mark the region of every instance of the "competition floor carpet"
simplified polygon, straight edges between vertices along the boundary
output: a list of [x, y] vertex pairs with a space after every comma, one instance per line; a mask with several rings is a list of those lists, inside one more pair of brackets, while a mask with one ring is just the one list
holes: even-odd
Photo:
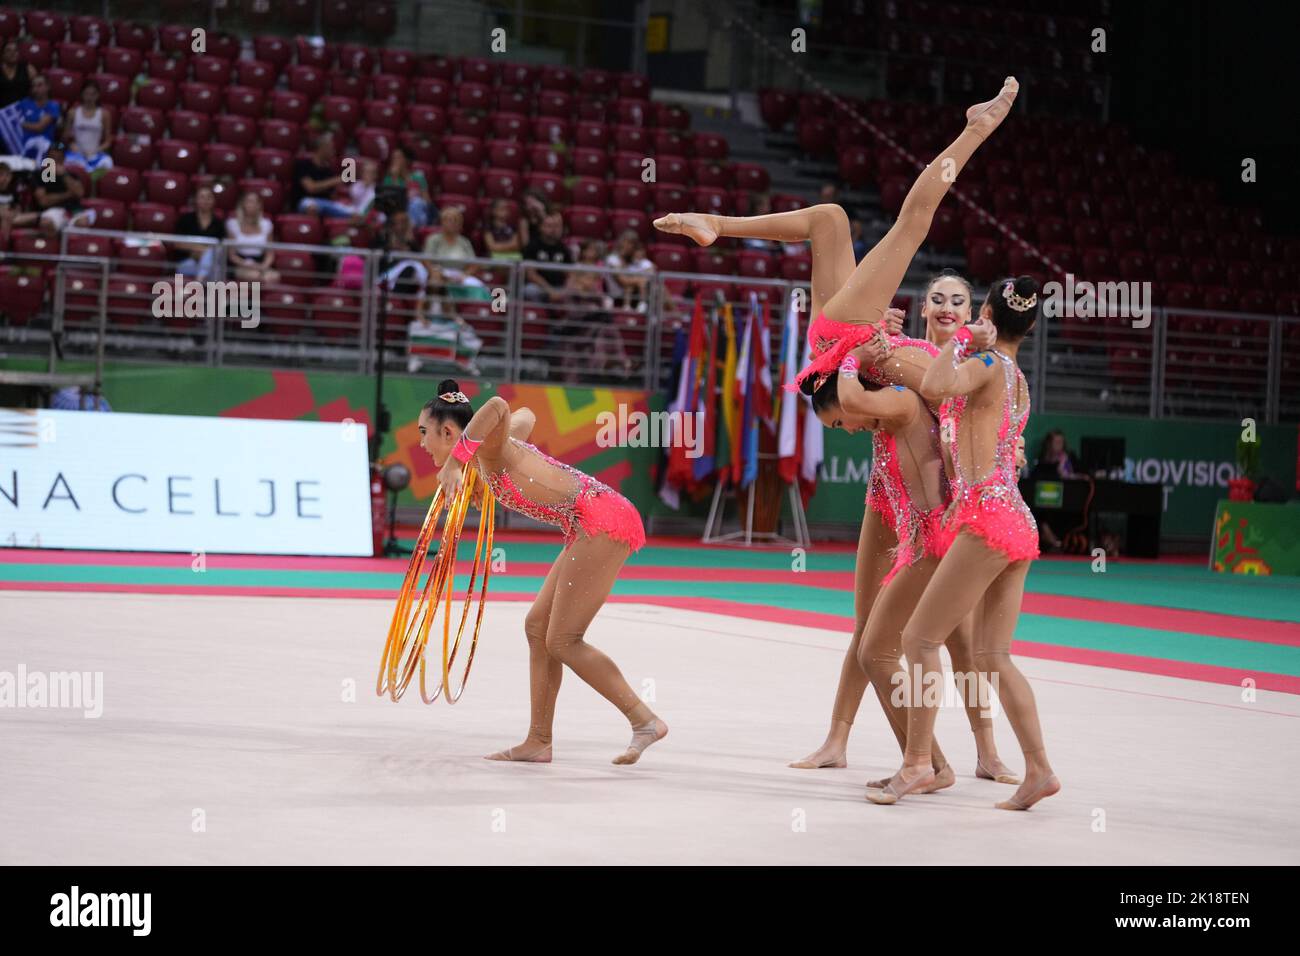
[[[548, 535], [512, 534], [498, 538], [506, 568], [497, 573], [471, 685], [457, 707], [376, 698], [375, 671], [403, 560], [235, 557], [176, 555], [0, 550], [0, 673], [102, 672], [102, 717], [88, 719], [72, 708], [0, 707], [0, 765], [5, 768], [6, 799], [0, 802], [0, 863], [596, 863], [1212, 863], [1300, 863], [1293, 799], [1300, 773], [1291, 757], [1300, 722], [1300, 579], [1215, 575], [1196, 563], [1111, 561], [1103, 573], [1084, 561], [1044, 559], [1033, 566], [1014, 651], [1037, 693], [1049, 749], [1065, 790], [1026, 815], [992, 810], [1011, 788], [973, 779], [974, 751], [962, 712], [945, 707], [938, 732], [960, 775], [955, 788], [885, 809], [862, 800], [863, 781], [897, 767], [898, 749], [870, 694], [856, 723], [847, 770], [795, 771], [784, 765], [821, 743], [852, 618], [852, 552], [840, 547], [814, 548], [803, 565], [787, 552], [724, 550], [656, 540], [631, 561], [589, 635], [670, 723], [671, 734], [634, 768], [609, 765], [628, 737], [620, 715], [570, 673], [560, 696], [553, 765], [518, 765], [483, 762], [481, 754], [519, 741], [528, 723], [522, 617], [559, 545]], [[1002, 717], [996, 728], [1003, 758], [1020, 767], [1014, 738]]]

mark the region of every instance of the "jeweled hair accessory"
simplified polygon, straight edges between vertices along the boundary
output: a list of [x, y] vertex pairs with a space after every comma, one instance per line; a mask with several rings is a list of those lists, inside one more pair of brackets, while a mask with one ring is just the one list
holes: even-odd
[[440, 400], [451, 403], [468, 403], [469, 399], [462, 391], [450, 392], [439, 395]]
[[1009, 281], [1004, 285], [1003, 297], [1011, 309], [1018, 312], [1024, 312], [1034, 307], [1037, 303], [1037, 297], [1036, 293], [1026, 298], [1015, 293], [1013, 283]]

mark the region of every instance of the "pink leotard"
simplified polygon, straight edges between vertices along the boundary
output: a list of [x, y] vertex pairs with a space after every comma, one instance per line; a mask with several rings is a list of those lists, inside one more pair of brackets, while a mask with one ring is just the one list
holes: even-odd
[[1019, 417], [1014, 414], [1015, 397], [1025, 378], [1015, 361], [999, 351], [981, 353], [1001, 361], [1005, 384], [1002, 414], [994, 454], [994, 465], [989, 475], [976, 479], [968, 478], [963, 463], [959, 457], [959, 441], [968, 395], [953, 396], [942, 404], [940, 421], [951, 422], [951, 450], [955, 476], [952, 501], [939, 538], [940, 553], [945, 553], [960, 532], [966, 529], [982, 537], [989, 547], [1001, 551], [1012, 561], [1033, 559], [1039, 555], [1039, 537], [1036, 522], [1020, 493], [1017, 479], [1016, 448], [1029, 416], [1028, 399]]
[[625, 497], [598, 480], [545, 454], [531, 444], [510, 437], [510, 445], [525, 456], [513, 467], [503, 464], [489, 469], [480, 456], [474, 460], [493, 495], [503, 506], [532, 519], [561, 527], [566, 547], [580, 536], [594, 537], [603, 533], [636, 551], [645, 545], [645, 533], [639, 512]]
[[[879, 513], [886, 524], [898, 539], [894, 563], [882, 581], [882, 586], [886, 585], [904, 568], [926, 554], [938, 555], [937, 545], [940, 526], [945, 509], [943, 505], [928, 510], [920, 506], [908, 489], [899, 460], [897, 437], [892, 433], [880, 429], [872, 432], [873, 455], [866, 499], [867, 506]], [[934, 357], [940, 351], [932, 343], [903, 336], [890, 336], [889, 341], [892, 348], [915, 347]], [[888, 385], [888, 372], [877, 368], [866, 369], [864, 374], [877, 384]], [[931, 429], [935, 459], [941, 456], [937, 422]], [[944, 506], [948, 502], [946, 480]]]

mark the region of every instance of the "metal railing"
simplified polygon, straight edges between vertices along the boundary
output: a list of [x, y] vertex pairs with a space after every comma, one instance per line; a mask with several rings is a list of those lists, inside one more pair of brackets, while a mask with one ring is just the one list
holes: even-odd
[[[807, 298], [808, 283], [762, 277], [617, 269], [591, 263], [565, 264], [498, 259], [438, 260], [424, 254], [344, 247], [269, 243], [276, 280], [256, 282], [230, 262], [228, 244], [183, 237], [68, 229], [60, 242], [69, 255], [14, 251], [0, 255], [0, 266], [38, 277], [45, 294], [36, 316], [0, 320], [0, 348], [11, 354], [47, 354], [56, 344], [69, 359], [95, 357], [222, 366], [293, 366], [372, 374], [378, 365], [377, 334], [382, 328], [386, 372], [435, 375], [452, 372], [498, 380], [659, 390], [670, 384], [676, 335], [687, 332], [697, 294], [747, 310], [752, 292], [768, 302], [774, 320], [785, 316], [797, 289]], [[1036, 411], [1225, 420], [1252, 417], [1270, 423], [1300, 419], [1300, 318], [1155, 307], [1146, 328], [1121, 319], [1043, 318], [1020, 355]], [[180, 240], [212, 249], [208, 282], [257, 284], [261, 315], [253, 326], [232, 308], [167, 315], [159, 299], [168, 296], [174, 314], [178, 254], [173, 243]], [[921, 337], [920, 287], [901, 288], [895, 301], [908, 311], [908, 333]], [[0, 317], [14, 312], [14, 305], [0, 300]]]

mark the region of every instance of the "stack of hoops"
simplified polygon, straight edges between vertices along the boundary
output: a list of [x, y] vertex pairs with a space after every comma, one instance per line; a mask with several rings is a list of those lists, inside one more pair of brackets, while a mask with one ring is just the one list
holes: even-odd
[[[492, 550], [495, 500], [475, 469], [467, 468], [459, 490], [449, 505], [441, 487], [435, 495], [421, 529], [390, 624], [375, 691], [396, 701], [404, 695], [418, 668], [420, 697], [427, 705], [442, 695], [449, 705], [457, 702], [463, 693], [471, 670], [485, 609]], [[473, 562], [455, 641], [451, 641], [452, 596], [457, 552], [467, 512], [478, 490], [482, 492], [482, 507]], [[425, 653], [431, 628], [442, 604], [443, 615], [441, 665], [437, 686], [430, 692], [427, 686]], [[477, 614], [458, 688], [453, 690], [451, 672], [458, 654], [480, 572], [482, 576], [478, 599]], [[444, 510], [446, 515], [437, 553], [430, 559], [427, 553]], [[418, 582], [427, 570], [425, 586], [421, 589]]]

